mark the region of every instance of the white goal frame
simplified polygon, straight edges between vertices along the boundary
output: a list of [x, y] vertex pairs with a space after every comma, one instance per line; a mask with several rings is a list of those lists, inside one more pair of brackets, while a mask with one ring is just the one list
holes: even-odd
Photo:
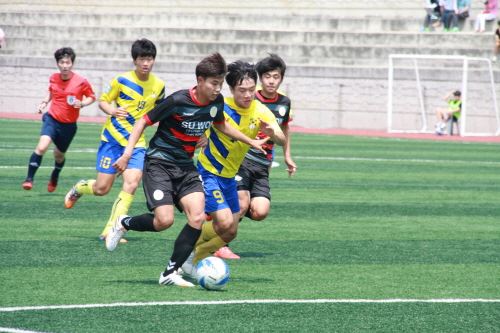
[[[455, 55], [428, 55], [406, 54], [390, 54], [388, 68], [388, 96], [387, 119], [387, 131], [390, 133], [431, 133], [433, 130], [428, 128], [427, 116], [424, 103], [423, 92], [419, 73], [418, 60], [423, 59], [430, 60], [434, 59], [445, 60], [462, 60], [462, 85], [461, 89], [462, 95], [462, 103], [460, 127], [460, 136], [483, 136], [500, 135], [500, 116], [498, 108], [495, 87], [494, 76], [492, 66], [490, 59]], [[493, 102], [493, 107], [497, 124], [495, 133], [474, 133], [466, 131], [467, 118], [468, 66], [470, 61], [486, 62], [488, 67], [490, 79], [491, 91]], [[413, 60], [414, 66], [417, 89], [417, 93], [419, 101], [422, 124], [421, 130], [398, 130], [393, 128], [393, 100], [394, 78], [394, 59], [406, 59]]]

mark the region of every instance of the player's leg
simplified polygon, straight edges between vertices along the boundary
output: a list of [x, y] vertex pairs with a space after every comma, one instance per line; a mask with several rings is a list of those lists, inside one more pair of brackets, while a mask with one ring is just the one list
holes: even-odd
[[252, 198], [249, 211], [249, 214], [247, 214], [252, 220], [257, 221], [261, 221], [265, 219], [268, 215], [270, 210], [270, 201], [268, 198], [264, 197], [254, 197], [256, 198]]
[[56, 129], [57, 124], [55, 120], [46, 113], [42, 117], [43, 124], [40, 133], [39, 141], [34, 151], [30, 157], [28, 165], [28, 170], [26, 178], [22, 185], [25, 190], [31, 190], [33, 186], [33, 181], [36, 173], [41, 164], [43, 156], [46, 152], [48, 148], [52, 141], [52, 138], [55, 137]]
[[252, 183], [252, 187], [250, 191], [250, 206], [246, 216], [255, 221], [261, 221], [265, 219], [269, 213], [270, 209], [271, 193], [269, 182], [269, 168], [262, 166], [256, 166]]
[[65, 163], [65, 154], [77, 132], [77, 126], [75, 122], [71, 124], [57, 124], [58, 128], [57, 133], [53, 140], [55, 147], [53, 152], [55, 164], [49, 181], [47, 187], [48, 192], [54, 192], [56, 189], [60, 173]]
[[[112, 228], [115, 223], [117, 218], [122, 215], [127, 215], [129, 209], [133, 201], [136, 190], [142, 178], [142, 171], [144, 167], [145, 148], [135, 148], [130, 159], [126, 170], [122, 173], [123, 181], [122, 189], [114, 203], [112, 209], [110, 216], [101, 234], [101, 238], [105, 238], [110, 229]], [[122, 155], [124, 148], [120, 146], [119, 147], [113, 146], [114, 151], [110, 154], [110, 165], [108, 169], [117, 174], [117, 170], [111, 165]]]

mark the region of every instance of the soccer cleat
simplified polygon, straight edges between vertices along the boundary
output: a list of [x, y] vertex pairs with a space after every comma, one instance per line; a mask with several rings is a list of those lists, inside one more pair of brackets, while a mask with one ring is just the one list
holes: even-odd
[[225, 246], [221, 248], [214, 253], [214, 256], [218, 257], [222, 259], [240, 259], [240, 256], [239, 256], [232, 251], [228, 246]]
[[81, 180], [76, 184], [74, 185], [70, 191], [66, 194], [64, 203], [66, 208], [69, 209], [73, 207], [76, 202], [82, 195], [82, 194], [77, 191], [76, 188], [77, 185], [82, 183], [86, 182], [85, 180]]
[[196, 286], [192, 283], [183, 279], [181, 275], [175, 271], [170, 274], [166, 276], [164, 276], [162, 272], [159, 278], [159, 284], [162, 285], [175, 285], [181, 287], [192, 287]]
[[193, 263], [194, 255], [195, 255], [194, 251], [193, 251], [186, 260], [183, 264], [179, 270], [181, 271], [181, 274], [187, 277], [195, 279], [196, 277], [196, 272], [195, 267]]
[[31, 190], [33, 187], [33, 181], [31, 180], [25, 180], [22, 184], [22, 188], [25, 190]]
[[[120, 244], [124, 244], [128, 243], [128, 240], [124, 238], [121, 238], [119, 242]], [[99, 240], [104, 241], [106, 240], [107, 234], [105, 235], [101, 234], [99, 237]]]
[[57, 187], [57, 181], [55, 181], [51, 179], [48, 183], [47, 186], [47, 191], [51, 193], [55, 191]]
[[105, 241], [106, 247], [108, 251], [114, 251], [116, 248], [118, 244], [126, 232], [126, 230], [123, 226], [121, 222], [124, 218], [129, 217], [126, 215], [121, 215], [116, 219], [115, 224], [111, 229], [107, 236], [106, 235]]

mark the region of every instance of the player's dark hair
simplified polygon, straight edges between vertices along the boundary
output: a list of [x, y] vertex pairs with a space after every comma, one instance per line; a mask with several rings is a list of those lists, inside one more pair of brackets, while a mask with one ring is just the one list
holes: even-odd
[[459, 97], [461, 96], [461, 91], [459, 90], [455, 90], [457, 91], [454, 91], [453, 95]]
[[154, 60], [156, 56], [156, 48], [155, 44], [151, 41], [147, 39], [144, 38], [142, 39], [137, 40], [132, 44], [131, 53], [133, 60], [135, 60], [139, 57], [153, 57]]
[[216, 52], [204, 58], [200, 61], [196, 67], [195, 73], [196, 77], [203, 77], [203, 78], [224, 76], [227, 72], [227, 67], [226, 62], [220, 53]]
[[240, 60], [232, 63], [228, 65], [228, 72], [226, 76], [226, 82], [231, 88], [235, 88], [237, 85], [241, 84], [243, 80], [248, 79], [253, 79], [257, 84], [257, 73], [254, 65]]
[[54, 56], [57, 63], [58, 61], [65, 57], [70, 57], [73, 63], [75, 61], [76, 55], [74, 51], [71, 47], [64, 47], [55, 51]]
[[279, 70], [281, 74], [282, 78], [284, 78], [286, 69], [286, 65], [284, 61], [281, 57], [276, 54], [270, 53], [269, 56], [259, 61], [256, 65], [256, 69], [260, 79], [264, 73], [275, 70]]

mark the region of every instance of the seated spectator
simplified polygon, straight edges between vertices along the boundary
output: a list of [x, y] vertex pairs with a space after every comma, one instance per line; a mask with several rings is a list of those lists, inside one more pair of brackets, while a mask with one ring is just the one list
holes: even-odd
[[[445, 134], [446, 127], [449, 120], [459, 121], [462, 103], [461, 98], [461, 92], [458, 90], [449, 93], [443, 98], [448, 104], [448, 108], [437, 108], [436, 113], [437, 121], [435, 131], [436, 135], [441, 135]], [[452, 122], [451, 126], [454, 124]]]
[[426, 0], [425, 3], [424, 7], [426, 11], [426, 14], [424, 22], [423, 29], [425, 31], [430, 31], [430, 28], [433, 23], [439, 22], [439, 21], [441, 17], [441, 12], [438, 0]]
[[494, 54], [492, 58], [492, 61], [495, 62], [497, 61], [497, 57], [500, 52], [500, 21], [497, 21], [497, 28], [495, 32], [495, 43]]
[[458, 22], [459, 19], [464, 20], [469, 17], [470, 13], [471, 0], [457, 0], [457, 11], [455, 15], [454, 16], [453, 14], [451, 26], [452, 25], [451, 31], [455, 32], [459, 31]]
[[457, 1], [458, 0], [444, 0], [441, 2], [443, 11], [442, 18], [442, 22], [444, 26], [444, 31], [447, 32], [451, 30], [451, 24], [455, 15], [458, 14]]
[[498, 0], [489, 0], [484, 3], [484, 9], [481, 13], [477, 15], [475, 23], [475, 31], [477, 32], [481, 32], [481, 33], [485, 31], [485, 22], [491, 20], [495, 20], [497, 16], [498, 6]]
[[0, 48], [5, 48], [6, 45], [5, 40], [5, 34], [2, 28], [0, 26]]

